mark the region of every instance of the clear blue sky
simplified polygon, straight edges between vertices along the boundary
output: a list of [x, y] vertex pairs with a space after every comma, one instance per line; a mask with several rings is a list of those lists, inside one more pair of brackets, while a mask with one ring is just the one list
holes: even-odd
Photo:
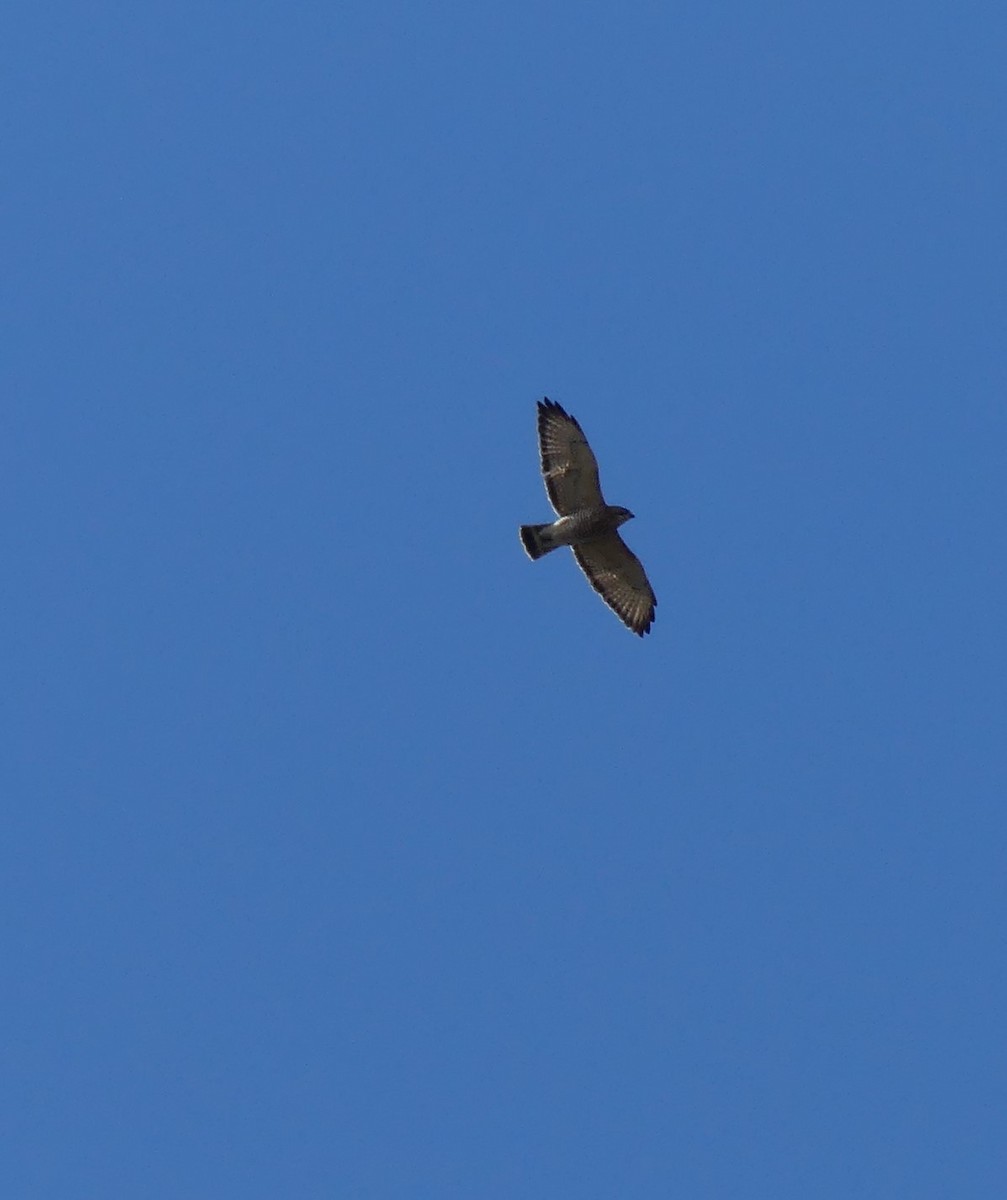
[[[1007, 308], [1006, 12], [1001, 4], [607, 3], [14, 3], [1, 20], [4, 137], [0, 476], [4, 486], [3, 1029], [0, 1193], [13, 1198], [716, 1199], [983, 1198], [1005, 1195], [1007, 838], [1005, 492]], [[599, 452], [608, 497], [638, 514], [625, 531], [660, 596], [654, 633], [634, 639], [595, 597], [566, 552], [529, 563], [516, 526], [548, 517], [535, 448], [535, 401], [545, 394], [576, 414]]]

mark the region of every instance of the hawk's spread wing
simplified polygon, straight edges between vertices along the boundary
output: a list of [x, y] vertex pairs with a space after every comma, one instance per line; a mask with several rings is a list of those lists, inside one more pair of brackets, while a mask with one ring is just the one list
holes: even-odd
[[575, 544], [572, 548], [578, 563], [592, 585], [606, 603], [620, 618], [626, 626], [641, 637], [649, 631], [655, 615], [656, 597], [639, 560], [629, 549], [616, 531], [600, 538]]
[[538, 403], [538, 429], [542, 471], [551, 505], [561, 517], [581, 510], [598, 508], [604, 505], [595, 457], [577, 420], [566, 413], [560, 405], [546, 399]]

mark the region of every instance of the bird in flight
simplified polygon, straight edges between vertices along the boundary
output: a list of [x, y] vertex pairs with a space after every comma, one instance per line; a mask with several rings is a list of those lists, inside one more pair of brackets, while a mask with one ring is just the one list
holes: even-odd
[[548, 497], [559, 518], [552, 523], [520, 526], [520, 539], [530, 558], [534, 560], [565, 544], [570, 546], [576, 560], [594, 589], [630, 630], [641, 637], [649, 631], [655, 617], [656, 597], [640, 562], [623, 541], [617, 528], [635, 515], [624, 507], [608, 505], [602, 496], [596, 459], [577, 420], [547, 398], [538, 402], [538, 433], [542, 472]]

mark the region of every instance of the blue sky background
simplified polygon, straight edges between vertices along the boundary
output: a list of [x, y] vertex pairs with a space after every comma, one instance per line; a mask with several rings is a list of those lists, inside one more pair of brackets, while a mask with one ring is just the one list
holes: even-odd
[[[712, 1198], [986, 1197], [1004, 1194], [1005, 1162], [1005, 479], [1007, 301], [1004, 14], [1002, 4], [590, 3], [15, 3], [2, 17], [3, 171], [0, 463], [4, 503], [3, 981], [3, 1194], [11, 1197]], [[549, 514], [537, 467], [534, 401], [546, 393], [579, 417], [599, 454], [608, 497], [638, 514], [624, 534], [645, 563], [661, 601], [653, 634], [634, 639], [595, 597], [565, 553], [530, 564], [515, 529]]]

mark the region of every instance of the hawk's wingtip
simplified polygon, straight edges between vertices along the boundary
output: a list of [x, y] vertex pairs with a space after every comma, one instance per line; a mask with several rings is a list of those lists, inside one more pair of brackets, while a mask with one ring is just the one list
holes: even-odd
[[563, 406], [547, 397], [537, 401], [537, 409], [540, 422], [551, 417], [559, 418], [568, 421], [580, 431], [580, 426], [576, 419], [563, 408]]

